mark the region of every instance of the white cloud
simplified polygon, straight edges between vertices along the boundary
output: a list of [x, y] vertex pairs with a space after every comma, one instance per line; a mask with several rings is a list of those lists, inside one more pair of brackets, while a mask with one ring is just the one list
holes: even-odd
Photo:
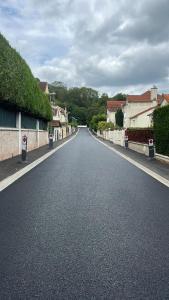
[[84, 0], [25, 0], [24, 2], [20, 0], [8, 0], [4, 3], [0, 4], [0, 24], [2, 32], [10, 42], [21, 54], [26, 59], [34, 74], [43, 80], [53, 81], [57, 80], [65, 82], [68, 86], [75, 85], [85, 85], [113, 93], [117, 91], [141, 91], [155, 83], [163, 89], [167, 89], [169, 73], [169, 64], [168, 60], [169, 52], [169, 21], [168, 16], [169, 2], [166, 0], [143, 0], [135, 3], [130, 0]]

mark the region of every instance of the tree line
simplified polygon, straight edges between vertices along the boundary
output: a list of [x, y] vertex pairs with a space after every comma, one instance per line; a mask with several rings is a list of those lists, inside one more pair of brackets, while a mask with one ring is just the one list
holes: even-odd
[[[100, 96], [98, 91], [91, 88], [85, 87], [77, 87], [67, 88], [64, 83], [56, 81], [49, 85], [49, 90], [51, 94], [52, 102], [56, 105], [62, 106], [63, 107], [67, 107], [69, 114], [69, 122], [73, 122], [75, 121], [79, 124], [88, 126], [97, 131], [98, 123], [101, 122], [106, 122], [106, 110], [107, 102], [109, 99], [108, 94], [104, 93]], [[121, 93], [112, 98], [115, 100], [124, 100], [126, 96]]]

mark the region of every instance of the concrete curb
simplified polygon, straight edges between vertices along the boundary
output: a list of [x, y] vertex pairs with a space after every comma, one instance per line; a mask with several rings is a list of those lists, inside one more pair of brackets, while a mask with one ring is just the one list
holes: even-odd
[[145, 167], [139, 163], [125, 155], [109, 146], [108, 145], [101, 141], [97, 138], [89, 131], [92, 137], [97, 141], [102, 144], [110, 150], [112, 151], [135, 166], [144, 172], [158, 181], [169, 188], [169, 180], [167, 180], [167, 179]]
[[23, 176], [37, 166], [44, 161], [49, 157], [52, 155], [61, 148], [74, 139], [77, 135], [79, 131], [79, 129], [76, 134], [70, 139], [62, 144], [56, 148], [47, 153], [36, 160], [30, 164], [14, 174], [8, 177], [1, 181], [0, 182], [0, 192], [1, 192], [17, 180]]

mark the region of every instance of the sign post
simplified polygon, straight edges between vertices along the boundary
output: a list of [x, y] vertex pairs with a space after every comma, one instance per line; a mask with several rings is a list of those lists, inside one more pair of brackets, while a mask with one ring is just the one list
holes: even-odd
[[53, 135], [51, 133], [49, 136], [49, 148], [52, 149], [53, 147]]
[[128, 149], [128, 136], [125, 136], [125, 148]]
[[152, 158], [150, 159], [154, 158], [155, 154], [154, 147], [154, 143], [153, 139], [149, 139], [148, 141], [149, 153], [149, 158]]
[[25, 134], [22, 138], [22, 162], [26, 162], [27, 160], [27, 137]]

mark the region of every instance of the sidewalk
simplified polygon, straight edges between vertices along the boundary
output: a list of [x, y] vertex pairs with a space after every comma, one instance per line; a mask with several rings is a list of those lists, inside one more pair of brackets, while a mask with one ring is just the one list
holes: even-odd
[[103, 142], [117, 151], [126, 156], [141, 164], [142, 165], [147, 168], [161, 176], [168, 180], [169, 180], [169, 164], [161, 162], [155, 159], [156, 158], [152, 159], [144, 155], [134, 151], [130, 149], [126, 149], [123, 147], [119, 145], [113, 144], [112, 142], [105, 140], [102, 138], [95, 136], [95, 137]]
[[76, 133], [75, 131], [75, 133], [68, 137], [64, 139], [54, 142], [53, 149], [49, 149], [49, 146], [47, 145], [44, 146], [36, 149], [27, 153], [27, 157], [28, 163], [25, 163], [27, 164], [21, 162], [21, 155], [5, 160], [0, 162], [0, 181], [14, 174], [39, 158], [49, 152], [55, 148], [56, 148], [62, 144], [66, 141], [73, 137]]

